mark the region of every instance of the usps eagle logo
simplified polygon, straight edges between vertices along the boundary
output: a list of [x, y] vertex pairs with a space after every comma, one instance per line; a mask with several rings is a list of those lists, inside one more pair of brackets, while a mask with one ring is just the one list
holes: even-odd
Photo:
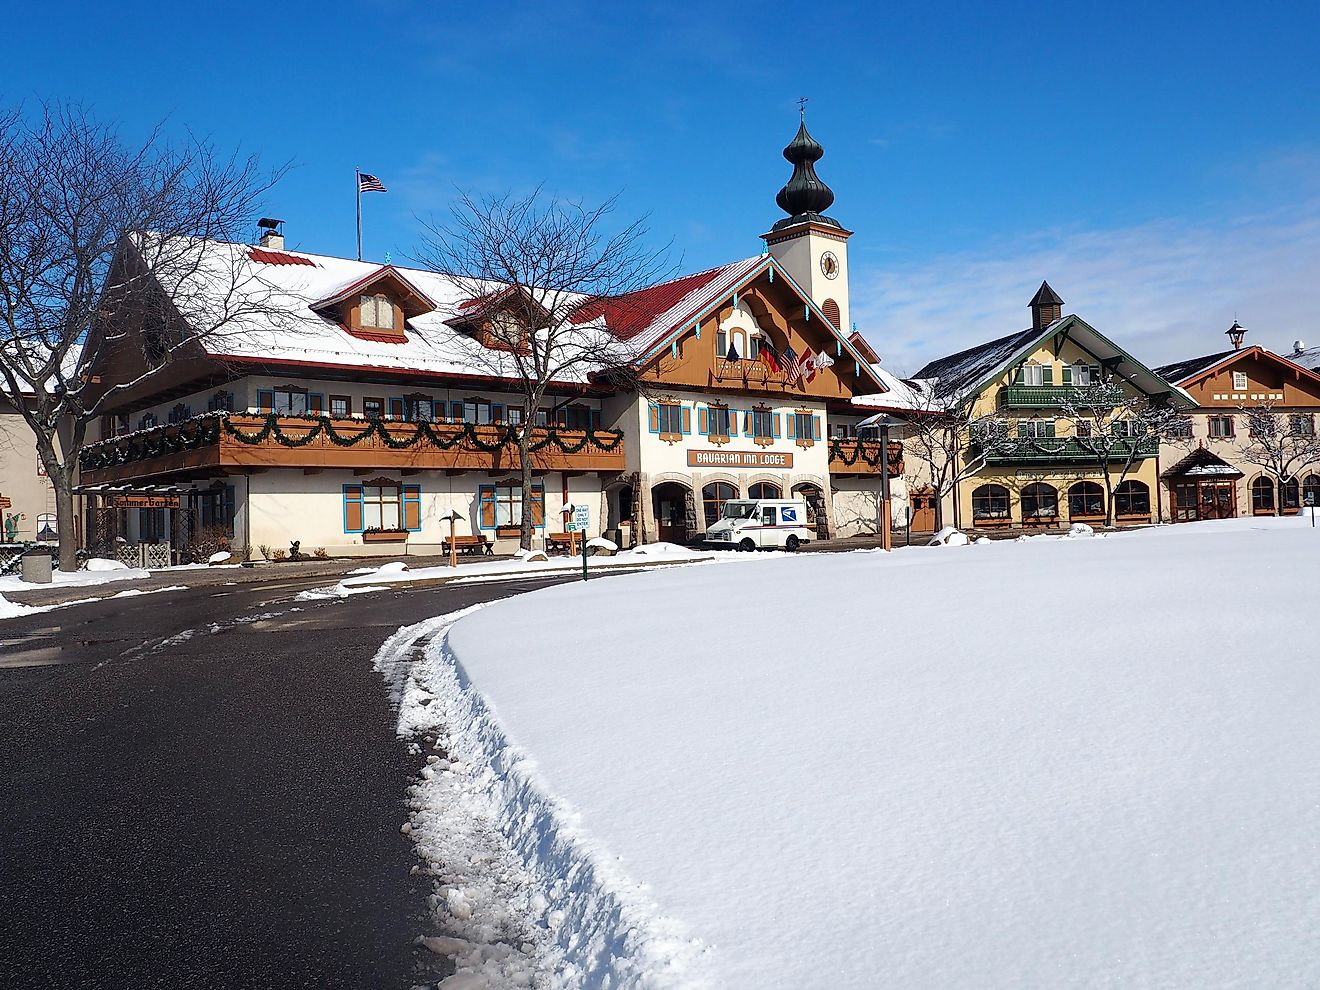
[[796, 522], [797, 518], [796, 509], [785, 507], [782, 512], [782, 519], [786, 522]]

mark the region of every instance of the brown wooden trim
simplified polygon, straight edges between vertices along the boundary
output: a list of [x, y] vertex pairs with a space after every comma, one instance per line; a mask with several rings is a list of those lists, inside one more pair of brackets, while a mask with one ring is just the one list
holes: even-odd
[[406, 531], [401, 532], [389, 531], [372, 533], [364, 532], [362, 538], [364, 543], [391, 543], [406, 542], [410, 534]]

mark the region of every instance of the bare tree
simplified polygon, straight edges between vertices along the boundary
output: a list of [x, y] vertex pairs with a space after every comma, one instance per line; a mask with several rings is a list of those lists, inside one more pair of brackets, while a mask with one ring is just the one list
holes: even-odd
[[1248, 419], [1249, 441], [1239, 454], [1243, 460], [1260, 468], [1274, 479], [1278, 494], [1275, 504], [1276, 514], [1281, 514], [1284, 506], [1284, 486], [1296, 481], [1299, 473], [1311, 465], [1320, 464], [1320, 438], [1316, 434], [1314, 421], [1310, 414], [1290, 414], [1277, 411], [1272, 401], [1266, 401], [1252, 407], [1238, 406]]
[[[936, 532], [945, 527], [944, 498], [954, 492], [960, 483], [981, 471], [994, 456], [1011, 456], [1024, 447], [1006, 421], [996, 415], [976, 415], [976, 397], [934, 380], [912, 383], [915, 401], [904, 425], [904, 452], [922, 467], [909, 478], [914, 483], [928, 485], [933, 496]], [[954, 525], [961, 525], [959, 505], [954, 500]]]
[[1129, 393], [1111, 378], [1084, 385], [1076, 385], [1062, 396], [1055, 422], [1067, 423], [1066, 436], [1057, 438], [1031, 435], [1027, 438], [1034, 447], [1046, 451], [1060, 450], [1094, 465], [1103, 478], [1105, 490], [1105, 525], [1113, 525], [1113, 492], [1139, 461], [1156, 453], [1161, 442], [1185, 444], [1190, 436], [1190, 421], [1186, 415], [1171, 404], [1154, 401], [1143, 395]]
[[449, 275], [465, 297], [450, 324], [471, 335], [474, 345], [463, 351], [462, 360], [476, 373], [510, 381], [524, 402], [521, 422], [509, 426], [519, 453], [523, 496], [520, 529], [521, 547], [530, 549], [534, 529], [531, 497], [537, 413], [551, 388], [584, 394], [594, 387], [623, 390], [643, 388], [632, 346], [606, 330], [602, 318], [607, 307], [627, 310], [626, 296], [667, 276], [663, 259], [667, 249], [648, 249], [642, 219], [610, 231], [617, 197], [593, 208], [547, 196], [538, 189], [527, 196], [472, 197], [462, 193], [448, 223], [429, 225], [417, 258], [424, 266]]
[[[252, 276], [237, 245], [225, 253], [208, 249], [207, 241], [235, 241], [254, 216], [260, 198], [284, 171], [262, 172], [254, 158], [224, 157], [202, 141], [168, 142], [157, 129], [142, 143], [128, 144], [113, 127], [78, 105], [43, 105], [30, 115], [15, 107], [0, 114], [0, 337], [0, 396], [18, 408], [35, 436], [37, 451], [55, 492], [60, 569], [75, 570], [77, 545], [73, 495], [74, 469], [90, 424], [128, 390], [138, 387], [180, 355], [194, 353], [201, 338], [246, 326], [246, 318], [270, 312], [267, 289]], [[107, 359], [132, 370], [114, 381], [99, 381], [87, 371]], [[141, 360], [125, 362], [135, 348]]]

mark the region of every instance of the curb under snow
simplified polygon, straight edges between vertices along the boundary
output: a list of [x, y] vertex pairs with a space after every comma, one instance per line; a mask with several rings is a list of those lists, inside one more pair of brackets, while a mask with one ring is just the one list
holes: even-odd
[[[429, 766], [414, 789], [413, 837], [435, 873], [444, 875], [465, 853], [482, 871], [496, 875], [494, 889], [447, 888], [436, 902], [449, 908], [445, 926], [478, 944], [472, 952], [457, 955], [458, 972], [451, 980], [474, 978], [471, 987], [527, 986], [535, 973], [537, 986], [618, 990], [666, 990], [706, 985], [690, 968], [704, 949], [677, 921], [664, 917], [652, 899], [583, 828], [577, 811], [547, 788], [530, 756], [510, 741], [479, 690], [474, 686], [449, 642], [449, 628], [480, 605], [398, 630], [379, 650], [374, 665], [386, 678], [399, 709], [399, 735], [412, 740], [427, 732], [437, 735], [452, 762], [437, 776]], [[497, 864], [469, 851], [470, 838], [454, 849], [456, 833], [473, 831], [474, 824], [504, 863]], [[521, 955], [504, 944], [496, 953], [479, 943], [518, 943]], [[479, 903], [492, 897], [508, 904]]]

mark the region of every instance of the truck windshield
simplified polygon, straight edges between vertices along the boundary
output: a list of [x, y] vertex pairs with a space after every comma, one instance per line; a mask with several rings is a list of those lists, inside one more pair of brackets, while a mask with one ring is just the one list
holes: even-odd
[[725, 503], [723, 508], [722, 519], [744, 519], [751, 518], [755, 513], [757, 503], [748, 501], [732, 501]]

